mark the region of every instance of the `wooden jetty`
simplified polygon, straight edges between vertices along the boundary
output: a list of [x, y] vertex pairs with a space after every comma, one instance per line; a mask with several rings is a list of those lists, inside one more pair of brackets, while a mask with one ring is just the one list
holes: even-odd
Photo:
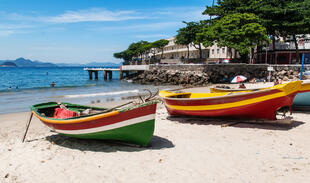
[[149, 70], [149, 65], [122, 65], [124, 66], [120, 66], [120, 68], [84, 68], [85, 71], [88, 71], [90, 81], [91, 80], [93, 79], [93, 74], [95, 75], [94, 79], [97, 80], [99, 79], [98, 74], [99, 76], [99, 71], [103, 71], [103, 76], [104, 80], [111, 79], [112, 79], [113, 75], [113, 71], [119, 71], [120, 75], [120, 79], [123, 79], [125, 73], [125, 76], [129, 76], [130, 72], [135, 72], [140, 71]]

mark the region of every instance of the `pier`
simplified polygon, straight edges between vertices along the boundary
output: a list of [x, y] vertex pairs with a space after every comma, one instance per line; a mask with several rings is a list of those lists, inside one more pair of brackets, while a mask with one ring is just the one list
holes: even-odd
[[[120, 79], [124, 79], [123, 78], [125, 74], [126, 77], [130, 75], [130, 72], [136, 72], [140, 71], [149, 70], [149, 65], [123, 65], [125, 66], [120, 66], [120, 68], [84, 68], [85, 71], [88, 71], [89, 77], [90, 80], [94, 80], [92, 79], [98, 80], [99, 78], [99, 71], [102, 71], [104, 80], [111, 79], [112, 79], [113, 75], [113, 71], [119, 71], [120, 73]], [[93, 77], [94, 74], [94, 78]]]

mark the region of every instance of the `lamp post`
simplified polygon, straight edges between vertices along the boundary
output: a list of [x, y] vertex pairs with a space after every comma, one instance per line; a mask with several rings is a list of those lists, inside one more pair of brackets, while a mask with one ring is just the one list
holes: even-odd
[[303, 73], [304, 59], [304, 55], [305, 55], [303, 52], [302, 57], [302, 63], [300, 73], [300, 80], [302, 80]]

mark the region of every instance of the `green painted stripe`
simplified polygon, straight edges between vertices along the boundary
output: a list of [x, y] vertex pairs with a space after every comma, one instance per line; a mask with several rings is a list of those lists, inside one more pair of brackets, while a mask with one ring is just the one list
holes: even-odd
[[147, 146], [153, 136], [155, 123], [155, 119], [151, 120], [127, 126], [115, 129], [100, 132], [85, 134], [73, 135], [65, 134], [61, 134], [68, 136], [77, 138], [88, 139], [97, 139], [116, 140], [136, 144], [144, 146]]

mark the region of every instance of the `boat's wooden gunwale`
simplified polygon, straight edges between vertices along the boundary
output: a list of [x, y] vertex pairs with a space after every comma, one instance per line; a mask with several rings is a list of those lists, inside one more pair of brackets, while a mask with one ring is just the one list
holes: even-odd
[[[251, 92], [249, 91], [232, 93], [228, 92], [227, 93], [226, 95], [218, 96], [209, 97], [193, 98], [175, 98], [165, 97], [161, 97], [164, 99], [175, 100], [179, 101], [186, 100], [203, 100], [214, 99], [229, 98], [234, 97], [247, 95], [251, 94], [255, 94], [267, 92], [274, 90], [278, 90], [276, 89], [265, 89], [267, 90], [251, 91]], [[280, 93], [280, 90], [279, 91]]]
[[80, 123], [87, 122], [107, 117], [112, 116], [119, 114], [119, 112], [118, 111], [114, 111], [102, 114], [90, 116], [82, 117], [75, 119], [59, 119], [44, 117], [40, 115], [37, 111], [32, 111], [33, 114], [38, 118], [43, 121], [47, 123], [58, 124], [63, 124]]
[[[117, 110], [105, 113], [94, 114], [82, 116], [80, 116], [76, 118], [58, 119], [44, 116], [42, 116], [34, 106], [31, 106], [31, 110], [34, 115], [42, 121], [53, 124], [64, 124], [83, 123], [88, 122], [104, 118], [112, 116], [115, 116], [122, 112], [122, 109]], [[146, 104], [142, 104], [134, 107], [128, 110], [133, 110], [133, 109], [145, 106], [145, 105]], [[146, 105], [151, 105], [155, 103], [157, 103], [157, 101], [153, 102], [150, 102], [147, 104]], [[99, 107], [86, 106], [82, 106], [85, 107], [94, 108], [94, 109]], [[65, 103], [67, 104], [79, 106], [80, 105], [75, 104]]]
[[233, 89], [219, 88], [210, 88], [214, 90], [212, 91], [211, 89], [211, 93], [216, 93], [217, 91], [222, 92], [233, 92], [231, 91], [236, 92], [252, 91], [257, 91], [262, 90], [267, 88], [252, 88], [244, 89], [240, 89], [236, 88], [238, 89], [235, 89], [231, 88]]
[[310, 80], [302, 80], [302, 84], [310, 84]]
[[[211, 93], [215, 93], [220, 92], [220, 93], [229, 92], [248, 92], [252, 91], [265, 90], [272, 87], [272, 86], [270, 87], [254, 88], [246, 88], [242, 89], [236, 88], [237, 89], [231, 88], [233, 89], [219, 88], [214, 88], [216, 87], [210, 88]], [[299, 93], [308, 92], [310, 91], [310, 84], [310, 80], [301, 80], [301, 87], [299, 91]], [[305, 86], [308, 85], [309, 85], [309, 86]], [[309, 88], [306, 88], [307, 87]], [[303, 89], [304, 88], [306, 89]]]

